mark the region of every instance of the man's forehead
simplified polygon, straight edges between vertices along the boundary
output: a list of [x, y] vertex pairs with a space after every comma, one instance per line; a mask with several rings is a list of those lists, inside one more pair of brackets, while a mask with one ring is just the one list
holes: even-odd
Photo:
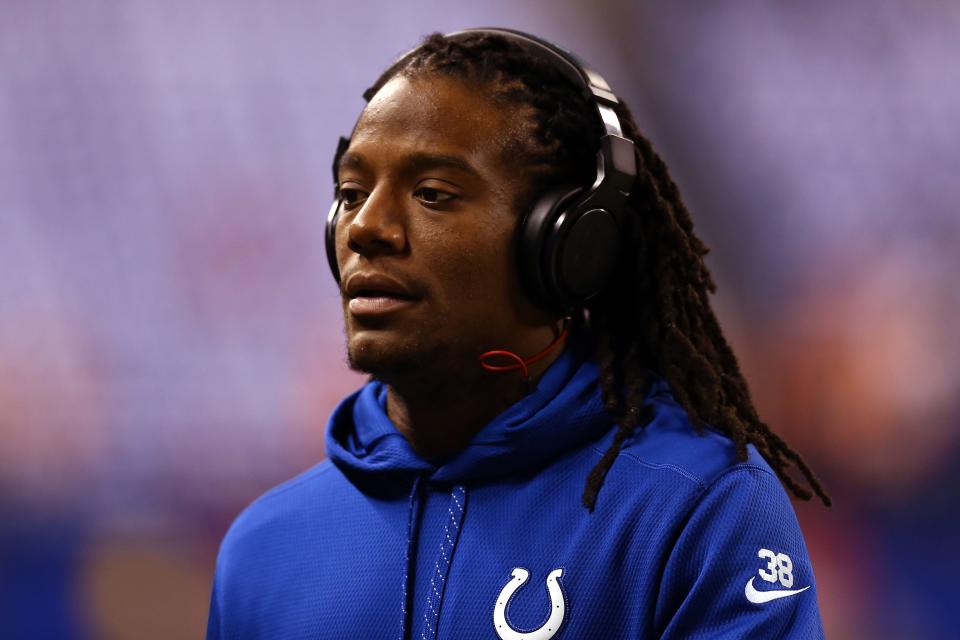
[[416, 132], [416, 135], [459, 144], [486, 146], [515, 138], [527, 127], [530, 113], [516, 105], [506, 105], [493, 99], [493, 88], [472, 86], [467, 80], [441, 74], [431, 73], [411, 77], [403, 75], [396, 76], [386, 83], [371, 99], [358, 120], [354, 133], [377, 133], [389, 131], [393, 135], [403, 132]]
[[530, 114], [524, 109], [506, 105], [491, 98], [490, 90], [474, 86], [460, 78], [434, 74], [412, 77], [398, 76], [386, 83], [371, 99], [354, 129], [349, 147], [341, 158], [337, 170], [351, 169], [404, 170], [412, 173], [434, 169], [448, 170], [505, 183], [514, 179], [525, 180], [526, 174], [518, 170], [524, 163], [526, 147], [532, 138]]
[[441, 100], [437, 97], [438, 88], [434, 82], [418, 80], [415, 88], [409, 78], [402, 76], [396, 76], [385, 84], [371, 99], [362, 112], [357, 123], [357, 128], [376, 126], [386, 119], [392, 122], [423, 120], [431, 121], [441, 116]]
[[[443, 168], [460, 172], [478, 174], [477, 170], [464, 155], [452, 152], [448, 153], [425, 150], [413, 150], [402, 155], [403, 163], [412, 170], [426, 170], [436, 168]], [[374, 158], [364, 151], [348, 149], [340, 159], [338, 169], [352, 169], [363, 170], [371, 168]]]

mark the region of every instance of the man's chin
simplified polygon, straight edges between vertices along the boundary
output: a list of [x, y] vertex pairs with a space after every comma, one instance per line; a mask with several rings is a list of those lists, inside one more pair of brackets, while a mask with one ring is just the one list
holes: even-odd
[[417, 344], [390, 344], [386, 341], [362, 340], [348, 340], [347, 349], [348, 363], [351, 369], [369, 374], [381, 380], [385, 381], [425, 374], [438, 362], [438, 358], [444, 351], [443, 347]]
[[383, 380], [390, 379], [395, 377], [409, 375], [418, 369], [417, 363], [410, 359], [377, 353], [371, 353], [364, 350], [348, 350], [348, 363], [351, 370], [369, 374], [376, 378]]

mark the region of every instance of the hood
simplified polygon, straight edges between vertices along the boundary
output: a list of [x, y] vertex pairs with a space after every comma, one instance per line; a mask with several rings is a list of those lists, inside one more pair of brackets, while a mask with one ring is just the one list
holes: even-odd
[[326, 440], [327, 455], [346, 475], [371, 480], [396, 480], [419, 476], [436, 483], [451, 484], [483, 481], [536, 468], [556, 455], [602, 435], [614, 423], [603, 408], [598, 386], [598, 365], [587, 356], [588, 350], [585, 345], [571, 341], [565, 350], [541, 377], [535, 389], [484, 426], [462, 451], [438, 463], [429, 461], [417, 455], [408, 442], [397, 430], [386, 414], [386, 384], [373, 380], [340, 403], [330, 418]]

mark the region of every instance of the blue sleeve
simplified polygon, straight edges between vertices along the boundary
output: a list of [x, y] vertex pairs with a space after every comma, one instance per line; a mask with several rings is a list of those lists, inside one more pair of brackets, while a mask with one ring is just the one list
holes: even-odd
[[219, 602], [216, 576], [213, 582], [210, 604], [206, 636], [206, 640], [221, 640], [220, 625]]
[[726, 472], [709, 487], [694, 508], [668, 557], [657, 602], [656, 617], [662, 640], [740, 638], [802, 639], [823, 638], [813, 571], [796, 516], [789, 499], [776, 476], [763, 467], [740, 465]]

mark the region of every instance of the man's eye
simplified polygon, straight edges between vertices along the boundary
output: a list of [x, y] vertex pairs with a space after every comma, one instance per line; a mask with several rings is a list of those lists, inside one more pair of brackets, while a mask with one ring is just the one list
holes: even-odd
[[352, 188], [341, 188], [339, 191], [340, 197], [344, 204], [349, 207], [358, 204], [365, 198], [365, 194], [361, 190]]
[[414, 192], [414, 195], [425, 204], [442, 204], [456, 197], [454, 195], [434, 188], [421, 188]]

